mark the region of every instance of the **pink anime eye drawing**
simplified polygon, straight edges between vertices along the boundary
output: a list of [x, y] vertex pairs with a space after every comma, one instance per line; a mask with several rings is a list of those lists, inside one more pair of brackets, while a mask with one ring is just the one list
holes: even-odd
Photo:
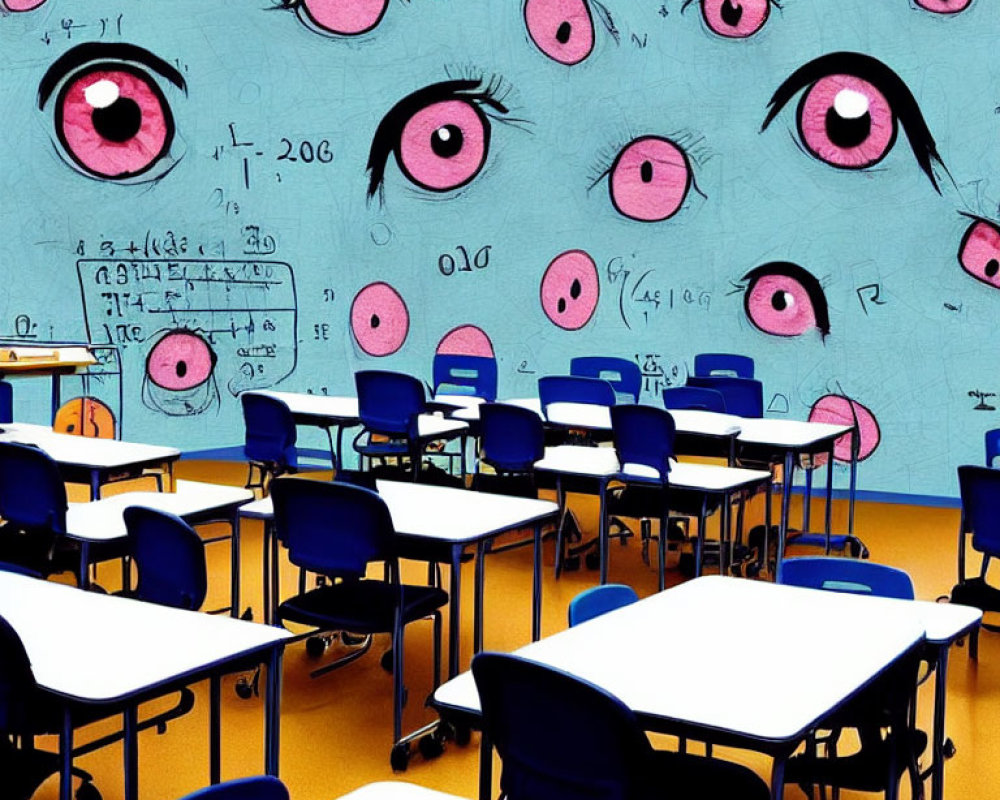
[[581, 250], [570, 250], [559, 255], [550, 262], [542, 278], [540, 290], [541, 305], [547, 317], [557, 326], [567, 330], [578, 330], [587, 324], [595, 312], [599, 298], [599, 280], [595, 262], [589, 254]]
[[[705, 24], [714, 34], [727, 38], [740, 39], [749, 37], [761, 30], [768, 19], [773, 0], [698, 0]], [[682, 7], [683, 11], [696, 0], [688, 0]]]
[[[877, 418], [871, 410], [856, 400], [842, 395], [827, 394], [817, 400], [811, 408], [808, 421], [839, 425], [853, 426], [858, 436], [857, 447], [857, 456], [859, 462], [871, 456], [881, 443], [881, 433]], [[834, 444], [834, 457], [836, 461], [851, 462], [854, 431], [839, 437]]]
[[388, 7], [389, 0], [283, 0], [283, 5], [288, 8], [294, 8], [305, 25], [319, 32], [345, 36], [357, 36], [373, 30], [381, 21]]
[[407, 306], [397, 291], [387, 283], [377, 282], [364, 287], [354, 298], [350, 313], [351, 330], [357, 343], [366, 354], [378, 357], [389, 355], [399, 350], [407, 337], [410, 321]]
[[959, 248], [958, 259], [963, 270], [977, 280], [994, 288], [1000, 289], [1000, 227], [981, 219], [975, 219], [964, 234]]
[[623, 216], [642, 222], [654, 222], [668, 219], [676, 214], [684, 202], [693, 180], [690, 164], [684, 151], [668, 139], [657, 136], [645, 136], [633, 140], [621, 150], [606, 173], [610, 198], [615, 209]]
[[389, 155], [394, 155], [399, 169], [410, 183], [419, 188], [436, 193], [448, 192], [469, 184], [485, 166], [490, 148], [491, 118], [508, 114], [507, 107], [495, 97], [496, 87], [493, 83], [462, 79], [437, 83], [413, 93], [399, 102], [385, 115], [374, 134], [367, 165], [369, 176], [368, 199], [382, 190]]
[[495, 354], [492, 343], [488, 335], [478, 326], [467, 324], [452, 329], [443, 336], [437, 346], [436, 353], [440, 355], [467, 355], [485, 358], [493, 358]]
[[771, 335], [787, 337], [799, 336], [812, 329], [818, 329], [823, 339], [829, 334], [830, 328], [827, 302], [822, 288], [816, 278], [797, 264], [786, 262], [772, 262], [753, 269], [742, 278], [746, 283], [744, 298], [744, 309], [749, 321], [760, 330]]
[[892, 150], [901, 123], [918, 165], [940, 192], [933, 169], [933, 162], [942, 163], [934, 141], [912, 94], [900, 78], [886, 65], [869, 56], [860, 53], [838, 52], [817, 58], [795, 71], [772, 96], [762, 130], [766, 129], [793, 96], [804, 89], [797, 111], [797, 130], [803, 149], [820, 161], [837, 169], [858, 170], [878, 164]]
[[0, 8], [13, 12], [24, 12], [36, 9], [45, 3], [47, 0], [0, 0]]
[[953, 14], [963, 11], [970, 6], [972, 0], [914, 0], [917, 7], [930, 12], [944, 15]]
[[176, 164], [178, 147], [174, 118], [169, 101], [154, 74], [159, 75], [182, 92], [186, 91], [185, 81], [177, 70], [147, 51], [129, 44], [88, 43], [77, 46], [58, 59], [47, 71], [39, 86], [38, 105], [43, 111], [50, 100], [54, 103], [54, 134], [61, 156], [73, 167], [89, 177], [118, 182], [140, 182], [159, 179]]
[[179, 329], [168, 333], [158, 340], [147, 355], [146, 372], [149, 379], [158, 387], [171, 391], [184, 391], [196, 388], [210, 379], [216, 363], [216, 355], [206, 340], [200, 334], [184, 329]]
[[591, 54], [595, 41], [595, 29], [593, 17], [587, 0], [524, 0], [523, 11], [526, 28], [531, 40], [544, 55], [560, 64], [573, 65], [580, 63]]

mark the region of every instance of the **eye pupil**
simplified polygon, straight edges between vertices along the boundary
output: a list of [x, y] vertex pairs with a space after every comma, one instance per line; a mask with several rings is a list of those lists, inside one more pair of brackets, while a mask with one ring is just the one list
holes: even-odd
[[556, 39], [560, 44], [564, 45], [568, 43], [572, 34], [572, 27], [569, 21], [563, 21], [558, 28], [555, 35]]
[[464, 139], [461, 129], [457, 125], [450, 124], [437, 128], [433, 133], [431, 139], [431, 147], [436, 156], [442, 158], [451, 158], [460, 153], [463, 147]]
[[785, 311], [791, 304], [791, 297], [786, 291], [775, 291], [771, 298], [771, 306], [777, 311]]
[[567, 306], [565, 298], [560, 297], [557, 303], [557, 309], [558, 313], [563, 314], [566, 310], [566, 306]]
[[107, 107], [95, 108], [92, 113], [92, 119], [94, 128], [99, 135], [106, 140], [117, 143], [125, 143], [132, 139], [140, 131], [142, 120], [142, 113], [140, 107], [133, 99], [120, 97]]
[[647, 184], [652, 182], [653, 178], [653, 165], [648, 159], [642, 162], [640, 169], [640, 178], [642, 182]]
[[831, 107], [826, 111], [825, 122], [826, 132], [831, 142], [837, 146], [846, 149], [859, 146], [865, 142], [871, 134], [872, 119], [868, 99], [863, 93], [846, 88], [838, 92]]
[[571, 285], [570, 290], [570, 295], [574, 300], [579, 298], [582, 292], [582, 288], [579, 279], [574, 279]]
[[376, 329], [380, 326], [381, 322], [379, 316], [376, 314], [372, 314], [370, 321], [370, 326], [372, 329]]
[[995, 277], [1000, 271], [1000, 261], [997, 259], [990, 259], [985, 266], [985, 275], [991, 278]]
[[720, 15], [724, 23], [731, 27], [736, 27], [739, 23], [743, 14], [743, 7], [738, 3], [731, 2], [731, 0], [724, 0], [720, 10]]
[[175, 367], [175, 371], [178, 378], [182, 378], [186, 376], [188, 369], [188, 367], [185, 360], [179, 360]]

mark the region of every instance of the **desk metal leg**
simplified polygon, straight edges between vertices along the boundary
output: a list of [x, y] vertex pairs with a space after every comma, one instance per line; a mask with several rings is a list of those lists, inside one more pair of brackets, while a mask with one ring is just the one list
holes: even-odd
[[220, 782], [221, 778], [221, 677], [214, 673], [210, 678], [210, 704], [209, 735], [210, 767], [210, 783], [214, 785]]
[[231, 537], [231, 616], [237, 619], [240, 615], [240, 529], [237, 510], [232, 510], [230, 518]]
[[825, 519], [826, 555], [830, 553], [831, 546], [832, 526], [833, 492], [834, 458], [834, 446], [832, 441], [829, 449], [826, 473], [826, 490]]
[[542, 581], [542, 527], [541, 522], [536, 522], [534, 528], [533, 565], [532, 619], [532, 641], [537, 641], [541, 636]]
[[850, 467], [849, 494], [849, 508], [848, 531], [850, 535], [854, 534], [856, 492], [858, 451], [859, 445], [858, 441], [859, 436], [855, 434], [852, 437], [852, 447]]
[[949, 651], [949, 643], [943, 643], [938, 648], [935, 681], [934, 706], [932, 733], [932, 753], [931, 800], [943, 800], [944, 792], [944, 785], [945, 711], [947, 684], [947, 666]]
[[277, 625], [281, 624], [278, 618], [278, 611], [280, 600], [280, 571], [278, 542], [273, 521], [268, 520], [265, 524], [265, 531], [268, 535], [270, 556], [271, 604], [270, 608], [271, 624]]
[[262, 571], [263, 615], [264, 623], [270, 625], [274, 622], [272, 610], [272, 588], [273, 584], [270, 545], [270, 525], [269, 521], [264, 521], [262, 536]]
[[794, 477], [794, 454], [792, 450], [786, 450], [785, 454], [782, 481], [782, 506], [780, 515], [776, 573], [776, 582], [781, 582], [782, 565], [787, 538], [792, 484]]
[[474, 611], [473, 654], [481, 652], [483, 648], [484, 631], [483, 633], [485, 578], [485, 562], [486, 548], [484, 540], [477, 541], [474, 568], [475, 572], [474, 583]]
[[775, 758], [772, 766], [771, 781], [771, 796], [772, 800], [782, 800], [784, 793], [785, 756]]
[[90, 588], [91, 584], [89, 566], [89, 543], [85, 540], [80, 542], [80, 562], [77, 576], [79, 588], [86, 590]]
[[90, 499], [92, 502], [100, 499], [101, 490], [100, 489], [101, 484], [100, 481], [100, 475], [96, 470], [92, 470], [90, 476]]
[[267, 679], [265, 705], [265, 769], [267, 774], [277, 778], [279, 767], [280, 733], [280, 709], [281, 679], [283, 648], [277, 645], [272, 650], [267, 667]]
[[492, 778], [493, 750], [492, 742], [484, 730], [481, 735], [480, 748], [479, 800], [492, 800]]
[[450, 569], [449, 592], [449, 654], [448, 671], [449, 679], [457, 676], [459, 672], [460, 601], [461, 583], [461, 556], [462, 548], [457, 545], [452, 547]]
[[599, 551], [600, 573], [600, 584], [603, 585], [608, 582], [609, 535], [606, 502], [608, 480], [601, 480], [599, 488]]
[[60, 800], [72, 800], [73, 729], [70, 709], [66, 707], [63, 711], [63, 719], [59, 742], [60, 758], [60, 783], [59, 796]]
[[124, 793], [125, 800], [138, 800], [138, 744], [137, 740], [138, 714], [136, 705], [129, 705], [124, 712], [124, 737], [123, 741], [124, 759], [124, 778], [125, 782]]

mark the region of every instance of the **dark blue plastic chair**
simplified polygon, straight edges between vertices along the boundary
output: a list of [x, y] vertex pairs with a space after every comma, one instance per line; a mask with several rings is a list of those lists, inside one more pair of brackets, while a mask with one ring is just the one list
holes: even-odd
[[546, 410], [549, 405], [559, 402], [564, 402], [608, 406], [613, 406], [618, 402], [613, 385], [606, 380], [586, 377], [557, 375], [541, 377], [538, 381], [538, 389], [543, 415], [547, 415]]
[[724, 395], [719, 391], [714, 389], [691, 386], [680, 386], [664, 389], [662, 395], [663, 404], [666, 409], [689, 410], [700, 410], [721, 413], [726, 413], [726, 404]]
[[489, 357], [454, 354], [435, 354], [433, 361], [433, 374], [434, 394], [444, 393], [469, 395], [482, 398], [488, 402], [494, 402], [497, 396], [498, 370], [495, 358]]
[[201, 608], [207, 592], [207, 575], [204, 543], [192, 527], [178, 516], [159, 510], [132, 505], [124, 510], [123, 515], [128, 535], [130, 556], [139, 569], [136, 588], [130, 595], [142, 600], [181, 609], [196, 610]]
[[480, 408], [480, 460], [494, 470], [493, 474], [477, 471], [473, 483], [475, 490], [526, 497], [537, 497], [537, 489], [534, 478], [534, 463], [544, 456], [544, 428], [540, 417], [532, 411], [519, 406], [497, 403], [485, 403]]
[[718, 390], [723, 395], [727, 413], [748, 418], [758, 418], [763, 417], [764, 410], [763, 393], [763, 387], [760, 381], [750, 378], [723, 376], [700, 376], [694, 375], [687, 378], [687, 386]]
[[[406, 769], [409, 737], [402, 737], [404, 627], [409, 623], [432, 615], [434, 622], [434, 686], [439, 685], [441, 652], [441, 609], [448, 601], [447, 593], [436, 587], [403, 585], [401, 581], [397, 554], [398, 544], [388, 507], [377, 493], [352, 484], [283, 477], [272, 482], [275, 536], [288, 548], [289, 562], [305, 571], [327, 577], [326, 585], [301, 592], [281, 603], [278, 610], [278, 620], [309, 626], [320, 631], [343, 631], [365, 635], [388, 632], [392, 635], [393, 715], [394, 742], [391, 761], [395, 769]], [[385, 581], [365, 578], [370, 562], [384, 562], [386, 571]], [[314, 677], [358, 657], [352, 653], [348, 658], [313, 672]]]
[[568, 608], [568, 623], [571, 627], [632, 603], [636, 602], [639, 598], [636, 592], [629, 586], [622, 584], [604, 584], [587, 589], [575, 596], [571, 601]]
[[595, 378], [609, 381], [618, 397], [624, 396], [632, 403], [638, 403], [642, 382], [642, 375], [638, 365], [630, 360], [617, 357], [593, 356], [583, 356], [570, 359], [570, 375], [574, 376]]
[[1000, 428], [987, 431], [984, 436], [985, 450], [985, 464], [989, 467], [994, 467], [996, 459], [1000, 456]]
[[481, 701], [484, 736], [492, 742], [502, 760], [501, 793], [509, 800], [650, 800], [668, 797], [678, 800], [731, 797], [746, 800], [762, 800], [769, 797], [768, 785], [746, 767], [712, 758], [684, 753], [654, 751], [634, 713], [620, 700], [600, 687], [562, 671], [508, 654], [481, 653], [473, 659], [472, 670]]
[[[280, 475], [296, 472], [298, 467], [296, 445], [297, 433], [294, 417], [286, 404], [281, 400], [268, 395], [249, 392], [240, 395], [245, 427], [245, 437], [244, 454], [249, 462], [249, 471], [246, 488], [260, 488], [265, 494], [270, 480]], [[259, 471], [260, 481], [254, 481], [254, 469]]]
[[834, 557], [818, 556], [788, 558], [783, 561], [780, 583], [802, 587], [909, 600], [913, 600], [915, 596], [912, 580], [905, 571], [886, 565], [868, 561]]
[[12, 423], [14, 418], [13, 407], [13, 387], [9, 382], [0, 380], [0, 424]]
[[259, 776], [232, 780], [201, 789], [185, 796], [180, 800], [289, 800], [288, 790], [280, 780], [271, 776]]
[[706, 377], [716, 375], [728, 375], [741, 378], [754, 378], [755, 366], [754, 360], [750, 357], [742, 355], [725, 353], [701, 353], [694, 356], [694, 366], [693, 375], [701, 377]]

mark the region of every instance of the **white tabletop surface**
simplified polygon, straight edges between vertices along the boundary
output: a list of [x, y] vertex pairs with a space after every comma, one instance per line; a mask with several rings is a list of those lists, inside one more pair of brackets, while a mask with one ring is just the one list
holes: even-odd
[[14, 627], [23, 642], [38, 685], [55, 693], [85, 701], [104, 702], [130, 697], [218, 663], [261, 648], [291, 635], [279, 628], [101, 594], [10, 573], [0, 572], [0, 614]]
[[418, 418], [418, 434], [420, 438], [431, 438], [456, 434], [468, 430], [468, 424], [463, 421], [432, 414], [421, 414]]
[[176, 460], [181, 456], [177, 448], [57, 433], [49, 427], [24, 423], [8, 423], [1, 426], [0, 441], [36, 445], [58, 463], [89, 468], [122, 468], [138, 463]]
[[448, 393], [441, 393], [433, 395], [432, 402], [452, 406], [457, 409], [461, 409], [474, 407], [486, 402], [484, 398], [473, 395], [464, 395]]
[[[806, 589], [735, 578], [711, 576], [695, 579], [516, 650], [518, 655], [571, 672], [610, 691], [654, 727], [657, 720], [683, 722], [756, 740], [793, 742], [899, 656], [924, 638], [924, 624], [913, 603]], [[471, 673], [465, 673], [439, 687], [434, 696], [441, 705], [478, 712], [479, 699]]]
[[[558, 504], [549, 501], [492, 494], [457, 488], [433, 486], [425, 484], [378, 480], [377, 490], [388, 505], [397, 534], [413, 536], [453, 543], [469, 542], [539, 520], [559, 512]], [[268, 520], [273, 518], [273, 505], [269, 497], [240, 507], [240, 515], [247, 518]]]
[[840, 436], [851, 431], [852, 426], [771, 418], [741, 418], [738, 440], [743, 443], [750, 443], [788, 447], [805, 446]]
[[265, 390], [259, 390], [252, 393], [279, 399], [285, 403], [293, 414], [299, 414], [326, 417], [335, 420], [352, 421], [356, 422], [358, 418], [358, 398], [352, 397]]
[[125, 492], [87, 503], [70, 503], [67, 513], [67, 533], [74, 538], [89, 541], [107, 541], [127, 536], [123, 516], [124, 509], [131, 506], [142, 506], [168, 512], [181, 517], [213, 511], [222, 511], [254, 500], [253, 492], [242, 488], [183, 480], [177, 480], [174, 492]]
[[341, 797], [340, 800], [465, 800], [465, 798], [431, 789], [415, 784], [399, 781], [383, 781], [365, 785]]

